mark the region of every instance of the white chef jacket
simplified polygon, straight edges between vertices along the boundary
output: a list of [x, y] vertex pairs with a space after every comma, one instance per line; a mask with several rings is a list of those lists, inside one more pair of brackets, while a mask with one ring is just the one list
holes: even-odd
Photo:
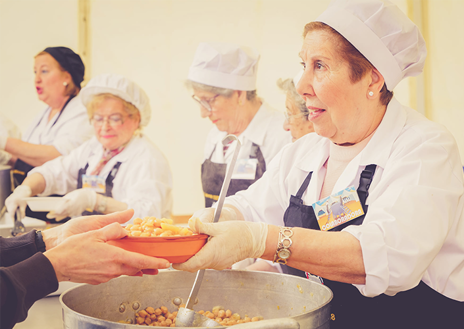
[[[112, 158], [103, 168], [100, 175], [106, 178], [117, 162], [121, 162], [118, 173], [113, 181], [113, 187], [112, 194], [114, 199], [125, 203], [135, 211], [134, 217], [154, 216], [158, 218], [170, 218], [172, 206], [172, 177], [170, 168], [167, 160], [160, 150], [145, 136], [140, 137], [134, 136], [122, 152]], [[94, 137], [67, 155], [59, 157], [31, 170], [30, 174], [38, 172], [45, 178], [46, 188], [39, 196], [47, 196], [53, 194], [62, 195], [77, 189], [78, 171], [89, 164], [85, 174], [89, 175], [98, 164], [103, 154], [103, 146]]]
[[88, 115], [85, 107], [82, 103], [80, 96], [76, 95], [67, 105], [58, 120], [56, 121], [58, 114], [48, 122], [48, 117], [52, 108], [49, 107], [36, 117], [26, 131], [22, 140], [33, 144], [46, 145], [52, 145], [63, 155], [67, 155], [74, 149], [93, 136], [94, 133], [93, 128], [90, 124]]
[[[284, 130], [283, 125], [285, 118], [283, 113], [272, 108], [264, 102], [263, 103], [245, 130], [237, 137], [242, 145], [237, 159], [248, 159], [250, 154], [253, 143], [257, 144], [260, 148], [267, 166], [277, 153], [287, 144], [291, 143], [292, 139], [290, 132]], [[215, 125], [208, 135], [204, 150], [204, 160], [209, 159], [214, 149], [211, 161], [217, 163], [229, 163], [232, 159], [235, 148], [236, 142], [232, 142], [224, 157], [222, 140], [227, 134], [227, 132], [219, 131]]]
[[[443, 126], [428, 120], [417, 112], [400, 104], [393, 98], [381, 123], [366, 147], [348, 165], [334, 186], [332, 194], [350, 186], [358, 187], [361, 172], [368, 164], [376, 164], [377, 168], [370, 187], [367, 202], [369, 209], [362, 225], [358, 226], [352, 225], [342, 230], [350, 233], [360, 241], [366, 274], [366, 284], [356, 286], [363, 295], [371, 297], [384, 293], [391, 295], [414, 288], [421, 280], [440, 293], [455, 300], [464, 301], [464, 218], [463, 214], [464, 192], [462, 169], [459, 154], [455, 140]], [[310, 205], [319, 199], [325, 172], [323, 165], [329, 155], [329, 140], [312, 133], [285, 147], [273, 161], [263, 177], [248, 189], [226, 199], [226, 203], [236, 206], [248, 221], [260, 221], [283, 226], [283, 217], [291, 195], [295, 195], [309, 172], [313, 171], [312, 179], [303, 197], [304, 204]]]

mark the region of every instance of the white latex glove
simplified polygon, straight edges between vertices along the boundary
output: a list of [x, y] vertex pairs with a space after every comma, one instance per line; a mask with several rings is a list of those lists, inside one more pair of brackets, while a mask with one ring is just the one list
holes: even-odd
[[69, 193], [64, 196], [62, 201], [58, 207], [53, 211], [47, 214], [47, 218], [51, 219], [55, 217], [57, 222], [67, 217], [80, 216], [86, 209], [93, 210], [95, 206], [96, 202], [96, 192], [91, 189], [86, 188], [84, 189], [78, 189], [73, 191]]
[[175, 269], [193, 272], [202, 269], [211, 269], [222, 270], [230, 267], [237, 262], [247, 258], [259, 258], [264, 253], [268, 231], [268, 224], [242, 221], [228, 221], [216, 223], [203, 223], [198, 219], [192, 219], [189, 223], [191, 229], [198, 233], [204, 233], [210, 235], [209, 241], [205, 245], [200, 251], [186, 262], [172, 265]]
[[1, 150], [0, 151], [0, 165], [4, 165], [8, 164], [8, 163], [12, 156], [11, 154], [5, 151]]
[[26, 185], [19, 185], [14, 191], [5, 201], [5, 203], [8, 213], [14, 218], [16, 210], [19, 207], [21, 215], [21, 219], [25, 217], [25, 211], [27, 204], [24, 198], [30, 197], [32, 193], [31, 188]]
[[[214, 219], [214, 216], [215, 208], [205, 208], [197, 211], [193, 214], [189, 221], [198, 218], [201, 222], [206, 223], [212, 223]], [[219, 222], [226, 221], [237, 220], [237, 216], [234, 209], [229, 208], [225, 206], [222, 209], [221, 214], [219, 220]]]

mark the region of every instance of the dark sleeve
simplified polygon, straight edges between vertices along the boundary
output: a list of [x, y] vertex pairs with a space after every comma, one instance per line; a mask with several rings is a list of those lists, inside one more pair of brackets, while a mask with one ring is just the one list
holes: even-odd
[[13, 265], [26, 259], [32, 256], [38, 251], [36, 245], [35, 241], [36, 235], [36, 230], [33, 230], [25, 234], [17, 237], [8, 238], [4, 238], [0, 237], [0, 267], [7, 267]]
[[58, 288], [58, 283], [54, 269], [48, 258], [39, 251], [32, 256], [14, 265], [7, 267], [0, 267], [0, 297], [1, 301], [0, 308], [0, 328], [5, 329], [13, 328], [16, 323], [26, 320], [28, 309], [38, 300], [57, 290]]

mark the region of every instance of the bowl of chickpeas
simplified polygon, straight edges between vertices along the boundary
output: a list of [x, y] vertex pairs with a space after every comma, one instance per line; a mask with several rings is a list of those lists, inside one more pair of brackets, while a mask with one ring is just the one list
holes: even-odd
[[127, 236], [121, 239], [108, 241], [109, 244], [122, 248], [129, 251], [165, 259], [173, 263], [181, 263], [186, 261], [198, 252], [206, 243], [208, 235], [204, 234], [194, 234], [190, 228], [179, 226], [174, 224], [172, 219], [151, 217], [144, 217], [143, 219], [139, 218], [135, 218], [133, 224], [129, 224], [123, 228], [128, 232]]

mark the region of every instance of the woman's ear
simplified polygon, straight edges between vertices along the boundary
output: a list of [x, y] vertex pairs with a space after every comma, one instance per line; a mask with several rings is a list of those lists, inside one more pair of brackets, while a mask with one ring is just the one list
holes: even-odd
[[244, 105], [246, 101], [246, 97], [247, 93], [246, 91], [242, 91], [238, 90], [236, 91], [238, 96], [237, 99], [238, 99], [238, 103], [240, 106]]
[[375, 92], [375, 94], [381, 93], [380, 92], [385, 82], [384, 78], [380, 72], [375, 68], [373, 68], [371, 72], [371, 81], [368, 89]]

